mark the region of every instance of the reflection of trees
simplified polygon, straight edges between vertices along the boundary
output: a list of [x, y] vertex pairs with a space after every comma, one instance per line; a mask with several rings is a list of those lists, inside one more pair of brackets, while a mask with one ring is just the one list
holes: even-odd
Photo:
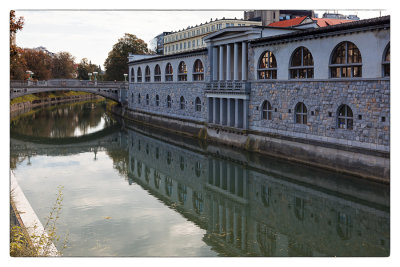
[[113, 168], [117, 170], [120, 174], [126, 177], [127, 177], [128, 173], [129, 157], [129, 152], [125, 150], [121, 149], [111, 149], [113, 150], [109, 150], [105, 153], [113, 160]]
[[111, 119], [104, 113], [105, 107], [105, 102], [88, 102], [90, 103], [57, 106], [50, 108], [40, 109], [32, 115], [27, 116], [23, 116], [11, 122], [11, 130], [25, 135], [45, 137], [53, 137], [57, 138], [74, 136], [76, 129], [80, 129], [81, 133], [86, 134], [90, 128], [96, 127], [100, 122], [103, 117], [105, 123], [105, 127], [110, 126], [112, 123]]

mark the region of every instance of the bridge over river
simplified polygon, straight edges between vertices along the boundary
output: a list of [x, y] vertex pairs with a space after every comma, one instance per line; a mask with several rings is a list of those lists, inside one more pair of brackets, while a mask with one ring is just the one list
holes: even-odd
[[55, 80], [33, 81], [26, 80], [10, 81], [10, 99], [30, 94], [34, 94], [43, 92], [62, 91], [77, 91], [86, 92], [102, 96], [109, 99], [122, 103], [126, 102], [126, 98], [128, 87], [128, 82], [106, 81], [93, 81], [69, 79], [57, 79]]

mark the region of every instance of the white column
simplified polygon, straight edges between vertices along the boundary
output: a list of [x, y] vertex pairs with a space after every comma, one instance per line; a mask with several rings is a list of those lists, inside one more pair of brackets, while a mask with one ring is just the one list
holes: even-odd
[[222, 46], [219, 46], [220, 50], [219, 48], [219, 81], [223, 81], [224, 80], [223, 69], [223, 60], [224, 50], [224, 46], [220, 45]]
[[242, 220], [241, 224], [242, 228], [241, 233], [242, 237], [241, 235], [241, 249], [244, 250], [246, 249], [246, 221], [245, 212], [246, 211], [242, 210], [242, 214], [241, 218]]
[[243, 127], [244, 129], [248, 129], [249, 122], [248, 121], [248, 116], [249, 100], [245, 99], [244, 101], [243, 99]]
[[239, 127], [239, 99], [236, 98], [235, 101], [235, 122], [234, 127], [237, 127], [235, 128]]
[[242, 42], [242, 80], [247, 80], [247, 44], [246, 42]]
[[229, 44], [226, 45], [226, 51], [227, 49], [226, 54], [226, 80], [231, 80], [231, 71], [230, 73], [231, 67], [231, 45]]
[[213, 123], [216, 124], [217, 122], [217, 99], [215, 98], [213, 98]]
[[234, 43], [234, 78], [232, 79], [237, 80], [239, 79], [238, 73], [239, 69], [238, 61], [239, 57], [239, 43]]
[[231, 112], [231, 99], [229, 98], [227, 98], [227, 126], [231, 126], [232, 119]]
[[212, 51], [213, 49], [212, 67], [213, 65], [212, 74], [212, 79], [210, 80], [218, 80], [218, 47], [214, 46], [213, 45]]

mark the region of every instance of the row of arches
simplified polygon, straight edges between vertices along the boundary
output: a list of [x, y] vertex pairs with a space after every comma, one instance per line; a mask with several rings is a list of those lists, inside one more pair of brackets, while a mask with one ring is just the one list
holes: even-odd
[[[353, 42], [345, 41], [338, 44], [332, 52], [329, 63], [329, 74], [330, 78], [349, 78], [362, 77], [362, 56], [357, 46]], [[302, 46], [295, 49], [290, 58], [289, 71], [289, 79], [307, 79], [314, 78], [314, 61], [311, 52], [306, 47]], [[267, 50], [259, 57], [257, 72], [257, 77], [259, 80], [268, 79], [277, 79], [277, 72], [278, 66], [276, 58], [272, 52]], [[388, 44], [384, 52], [382, 59], [382, 77], [390, 77], [390, 44]]]
[[[204, 67], [202, 62], [200, 59], [196, 59], [193, 65], [193, 71], [192, 73], [193, 77], [193, 81], [200, 81], [204, 80]], [[187, 73], [188, 74], [186, 62], [181, 61], [178, 66], [178, 81], [188, 81]], [[169, 61], [166, 65], [164, 74], [165, 76], [165, 81], [173, 81], [173, 69], [172, 65]], [[161, 69], [159, 64], [156, 64], [153, 71], [154, 75], [154, 82], [160, 82], [162, 74], [161, 73]], [[151, 82], [151, 71], [149, 66], [146, 65], [144, 75], [144, 82]], [[143, 80], [141, 67], [138, 67], [136, 73], [136, 82], [142, 82]], [[134, 68], [131, 68], [130, 75], [130, 82], [135, 82], [135, 72]]]
[[[194, 103], [194, 108], [196, 112], [201, 112], [202, 110], [202, 103], [200, 97], [196, 97]], [[184, 96], [180, 96], [178, 103], [179, 103], [179, 109], [183, 110], [187, 109], [186, 108], [187, 101], [186, 101]], [[172, 108], [172, 103], [173, 103], [172, 99], [170, 95], [167, 95], [167, 97], [165, 103], [165, 107], [170, 108]], [[160, 97], [157, 93], [154, 100], [155, 106], [159, 106], [161, 105], [160, 101]], [[150, 98], [149, 94], [146, 94], [145, 99], [145, 103], [146, 105], [150, 105]], [[137, 97], [137, 103], [140, 104], [142, 103], [141, 98], [142, 98], [140, 92]], [[132, 103], [134, 103], [134, 93], [133, 95], [132, 93], [131, 98]]]
[[[346, 129], [353, 130], [353, 111], [347, 104], [343, 104], [338, 107], [336, 114], [336, 127], [342, 129]], [[295, 107], [294, 118], [294, 122], [297, 124], [307, 124], [308, 115], [308, 111], [306, 105], [302, 102], [298, 102]], [[272, 120], [272, 115], [274, 110], [270, 102], [266, 100], [262, 103], [261, 110], [261, 119], [266, 120]]]

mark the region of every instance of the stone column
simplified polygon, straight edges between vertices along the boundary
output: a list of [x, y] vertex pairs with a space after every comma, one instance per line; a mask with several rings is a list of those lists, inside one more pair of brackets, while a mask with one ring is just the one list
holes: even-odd
[[233, 209], [233, 241], [234, 245], [236, 245], [238, 241], [238, 236], [237, 221], [238, 217], [237, 214], [236, 207], [232, 207]]
[[212, 48], [212, 66], [212, 79], [210, 80], [214, 81], [218, 80], [218, 47], [214, 46]]
[[215, 125], [217, 122], [217, 99], [215, 98], [211, 98], [213, 99], [212, 103], [213, 101], [213, 121], [212, 121]]
[[242, 42], [242, 80], [247, 80], [247, 44], [246, 42]]
[[221, 203], [219, 203], [219, 216], [218, 220], [219, 224], [219, 233], [222, 234], [223, 232], [223, 207]]
[[241, 223], [242, 228], [241, 231], [241, 249], [244, 250], [246, 249], [246, 219], [245, 212], [246, 211], [242, 210]]
[[231, 99], [229, 98], [227, 98], [227, 126], [231, 126], [232, 120], [231, 107], [232, 109], [231, 104]]
[[234, 127], [238, 128], [239, 126], [239, 99], [236, 98], [235, 101], [235, 120]]
[[214, 108], [213, 99], [212, 97], [208, 97], [207, 100], [208, 98], [208, 117], [209, 115], [208, 121], [209, 123], [213, 123], [214, 118], [213, 120], [214, 113], [213, 108]]
[[239, 68], [238, 61], [239, 63], [239, 43], [234, 43], [234, 78], [233, 78], [235, 81], [239, 79], [238, 76], [239, 78], [238, 74]]
[[226, 225], [225, 229], [226, 235], [226, 242], [229, 242], [230, 240], [230, 212], [228, 207], [227, 205], [225, 211]]
[[249, 100], [245, 99], [244, 101], [243, 99], [243, 127], [244, 129], [248, 129], [249, 122], [248, 115], [249, 104]]
[[239, 191], [238, 189], [240, 188], [238, 188], [239, 182], [239, 177], [238, 168], [239, 167], [235, 166], [234, 171], [235, 183], [235, 187], [234, 194], [237, 195], [238, 195]]
[[222, 125], [226, 125], [227, 123], [227, 113], [226, 115], [227, 107], [226, 109], [227, 103], [227, 99], [225, 98], [220, 98], [220, 124]]
[[224, 46], [220, 45], [222, 46], [219, 46], [219, 81], [223, 81], [224, 80], [223, 69], [223, 60], [224, 50]]
[[226, 51], [227, 49], [226, 54], [226, 80], [231, 80], [231, 71], [230, 73], [231, 67], [231, 45], [229, 44], [226, 45]]

